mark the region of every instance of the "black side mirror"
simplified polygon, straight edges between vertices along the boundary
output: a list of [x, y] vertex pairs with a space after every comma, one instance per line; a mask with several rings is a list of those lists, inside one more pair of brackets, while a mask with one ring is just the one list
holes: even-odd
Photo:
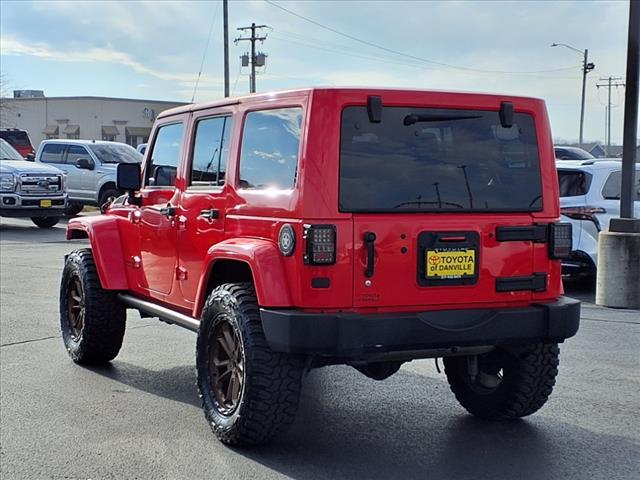
[[35, 157], [34, 153], [30, 153], [26, 155], [25, 160], [33, 162], [34, 160], [35, 162]]
[[92, 170], [95, 168], [95, 164], [93, 160], [89, 158], [78, 158], [75, 164], [77, 168], [81, 169]]
[[128, 194], [128, 200], [130, 204], [137, 205], [141, 205], [140, 198], [135, 197], [134, 193], [141, 188], [141, 165], [138, 163], [120, 163], [117, 165], [116, 176], [116, 188], [119, 190], [125, 190]]

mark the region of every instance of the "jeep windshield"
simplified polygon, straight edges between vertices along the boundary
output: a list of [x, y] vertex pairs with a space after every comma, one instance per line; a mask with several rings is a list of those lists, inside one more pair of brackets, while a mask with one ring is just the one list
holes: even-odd
[[539, 211], [542, 207], [541, 178], [534, 120], [530, 114], [514, 113], [512, 127], [502, 127], [498, 111], [464, 110], [399, 107], [383, 107], [381, 123], [370, 122], [366, 106], [354, 106], [343, 109], [341, 127], [339, 205], [342, 212], [513, 211]]
[[141, 163], [143, 156], [132, 147], [125, 144], [90, 144], [88, 146], [96, 156], [97, 156], [101, 163]]

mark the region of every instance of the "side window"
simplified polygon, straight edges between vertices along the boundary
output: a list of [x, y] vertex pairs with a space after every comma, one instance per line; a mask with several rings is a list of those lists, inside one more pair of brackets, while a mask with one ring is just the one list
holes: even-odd
[[66, 145], [58, 143], [49, 143], [44, 146], [40, 157], [40, 161], [46, 163], [63, 163], [63, 155]]
[[67, 154], [66, 163], [71, 165], [75, 165], [76, 161], [80, 158], [92, 159], [90, 155], [84, 147], [76, 145], [71, 145], [68, 147]]
[[240, 188], [251, 189], [263, 189], [267, 188], [290, 189], [294, 186], [296, 177], [300, 139], [300, 130], [302, 119], [302, 108], [286, 108], [251, 112], [247, 114], [244, 125], [240, 163]]
[[568, 197], [586, 195], [590, 182], [590, 175], [580, 171], [562, 170], [558, 170], [559, 188], [559, 197]]
[[196, 126], [191, 173], [191, 186], [213, 186], [224, 185], [231, 127], [231, 117], [217, 117], [198, 121]]
[[602, 194], [605, 199], [620, 199], [621, 193], [621, 171], [616, 171], [611, 173], [606, 181], [602, 191]]
[[159, 128], [154, 141], [153, 149], [149, 157], [149, 162], [146, 169], [146, 180], [145, 185], [152, 186], [171, 186], [175, 185], [176, 174], [180, 158], [184, 128], [182, 123], [176, 123], [163, 126]]
[[[621, 198], [621, 171], [617, 171], [611, 173], [604, 186], [602, 192], [603, 197], [606, 199], [613, 199], [617, 200]], [[636, 170], [636, 176], [635, 185], [633, 189], [635, 193], [634, 201], [640, 201], [640, 170]]]

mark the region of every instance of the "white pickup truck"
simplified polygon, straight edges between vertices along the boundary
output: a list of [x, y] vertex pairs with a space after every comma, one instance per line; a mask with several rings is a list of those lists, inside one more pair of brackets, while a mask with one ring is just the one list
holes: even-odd
[[103, 141], [87, 140], [52, 139], [43, 141], [38, 148], [35, 159], [38, 163], [51, 165], [67, 173], [67, 188], [69, 199], [69, 203], [66, 210], [66, 215], [74, 215], [80, 212], [85, 205], [101, 206], [117, 197], [122, 193], [116, 187], [116, 168], [119, 163], [141, 163], [143, 157], [132, 147], [124, 143]]
[[7, 217], [23, 217], [30, 218], [39, 228], [49, 228], [55, 225], [64, 214], [67, 198], [65, 191], [65, 176], [62, 171], [54, 167], [26, 161], [15, 149], [4, 140], [0, 138], [0, 216]]

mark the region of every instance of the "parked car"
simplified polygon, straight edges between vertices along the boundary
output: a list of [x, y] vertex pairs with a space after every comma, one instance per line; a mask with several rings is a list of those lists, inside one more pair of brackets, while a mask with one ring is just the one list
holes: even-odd
[[106, 363], [118, 354], [124, 337], [127, 307], [197, 332], [196, 353], [197, 382], [207, 422], [221, 441], [228, 444], [260, 444], [283, 432], [295, 417], [304, 371], [326, 365], [347, 364], [377, 381], [393, 375], [405, 361], [443, 356], [445, 372], [456, 398], [470, 413], [486, 419], [509, 420], [532, 414], [546, 403], [556, 379], [559, 343], [575, 334], [579, 326], [580, 302], [562, 296], [561, 259], [571, 251], [571, 224], [557, 223], [560, 216], [550, 130], [543, 100], [520, 97], [423, 91], [337, 88], [290, 91], [180, 107], [160, 113], [153, 128], [142, 174], [138, 163], [120, 163], [117, 169], [117, 187], [128, 192], [108, 206], [104, 215], [70, 219], [66, 238], [88, 238], [91, 246], [67, 255], [60, 289], [60, 319], [65, 349], [75, 363]]
[[141, 155], [145, 155], [144, 154], [147, 148], [148, 143], [142, 143], [138, 145], [136, 149]]
[[114, 142], [87, 140], [68, 140], [56, 139], [43, 141], [39, 146], [36, 156], [36, 161], [54, 166], [67, 173], [67, 188], [69, 199], [67, 210], [67, 215], [74, 215], [80, 212], [85, 205], [101, 206], [122, 194], [116, 187], [116, 168], [119, 163], [140, 163], [143, 157], [132, 147], [126, 144]]
[[66, 205], [65, 178], [63, 172], [51, 166], [41, 165], [26, 161], [19, 152], [3, 139], [0, 139], [0, 216], [6, 217], [30, 218], [39, 228], [49, 228], [57, 224], [64, 211]]
[[32, 161], [35, 151], [33, 147], [28, 133], [24, 130], [12, 128], [2, 128], [0, 131], [0, 138], [7, 142], [24, 158]]
[[[583, 277], [593, 281], [596, 272], [598, 245], [598, 233], [604, 229], [608, 229], [610, 219], [620, 215], [621, 176], [621, 160], [598, 160], [564, 161], [557, 163], [559, 181], [561, 213], [573, 226], [573, 247], [570, 257], [562, 261], [563, 274]], [[634, 204], [636, 218], [640, 215], [640, 165], [636, 163], [636, 200]]]
[[594, 159], [595, 157], [588, 152], [582, 149], [577, 147], [563, 146], [554, 146], [554, 150], [556, 159], [561, 160], [585, 160]]

